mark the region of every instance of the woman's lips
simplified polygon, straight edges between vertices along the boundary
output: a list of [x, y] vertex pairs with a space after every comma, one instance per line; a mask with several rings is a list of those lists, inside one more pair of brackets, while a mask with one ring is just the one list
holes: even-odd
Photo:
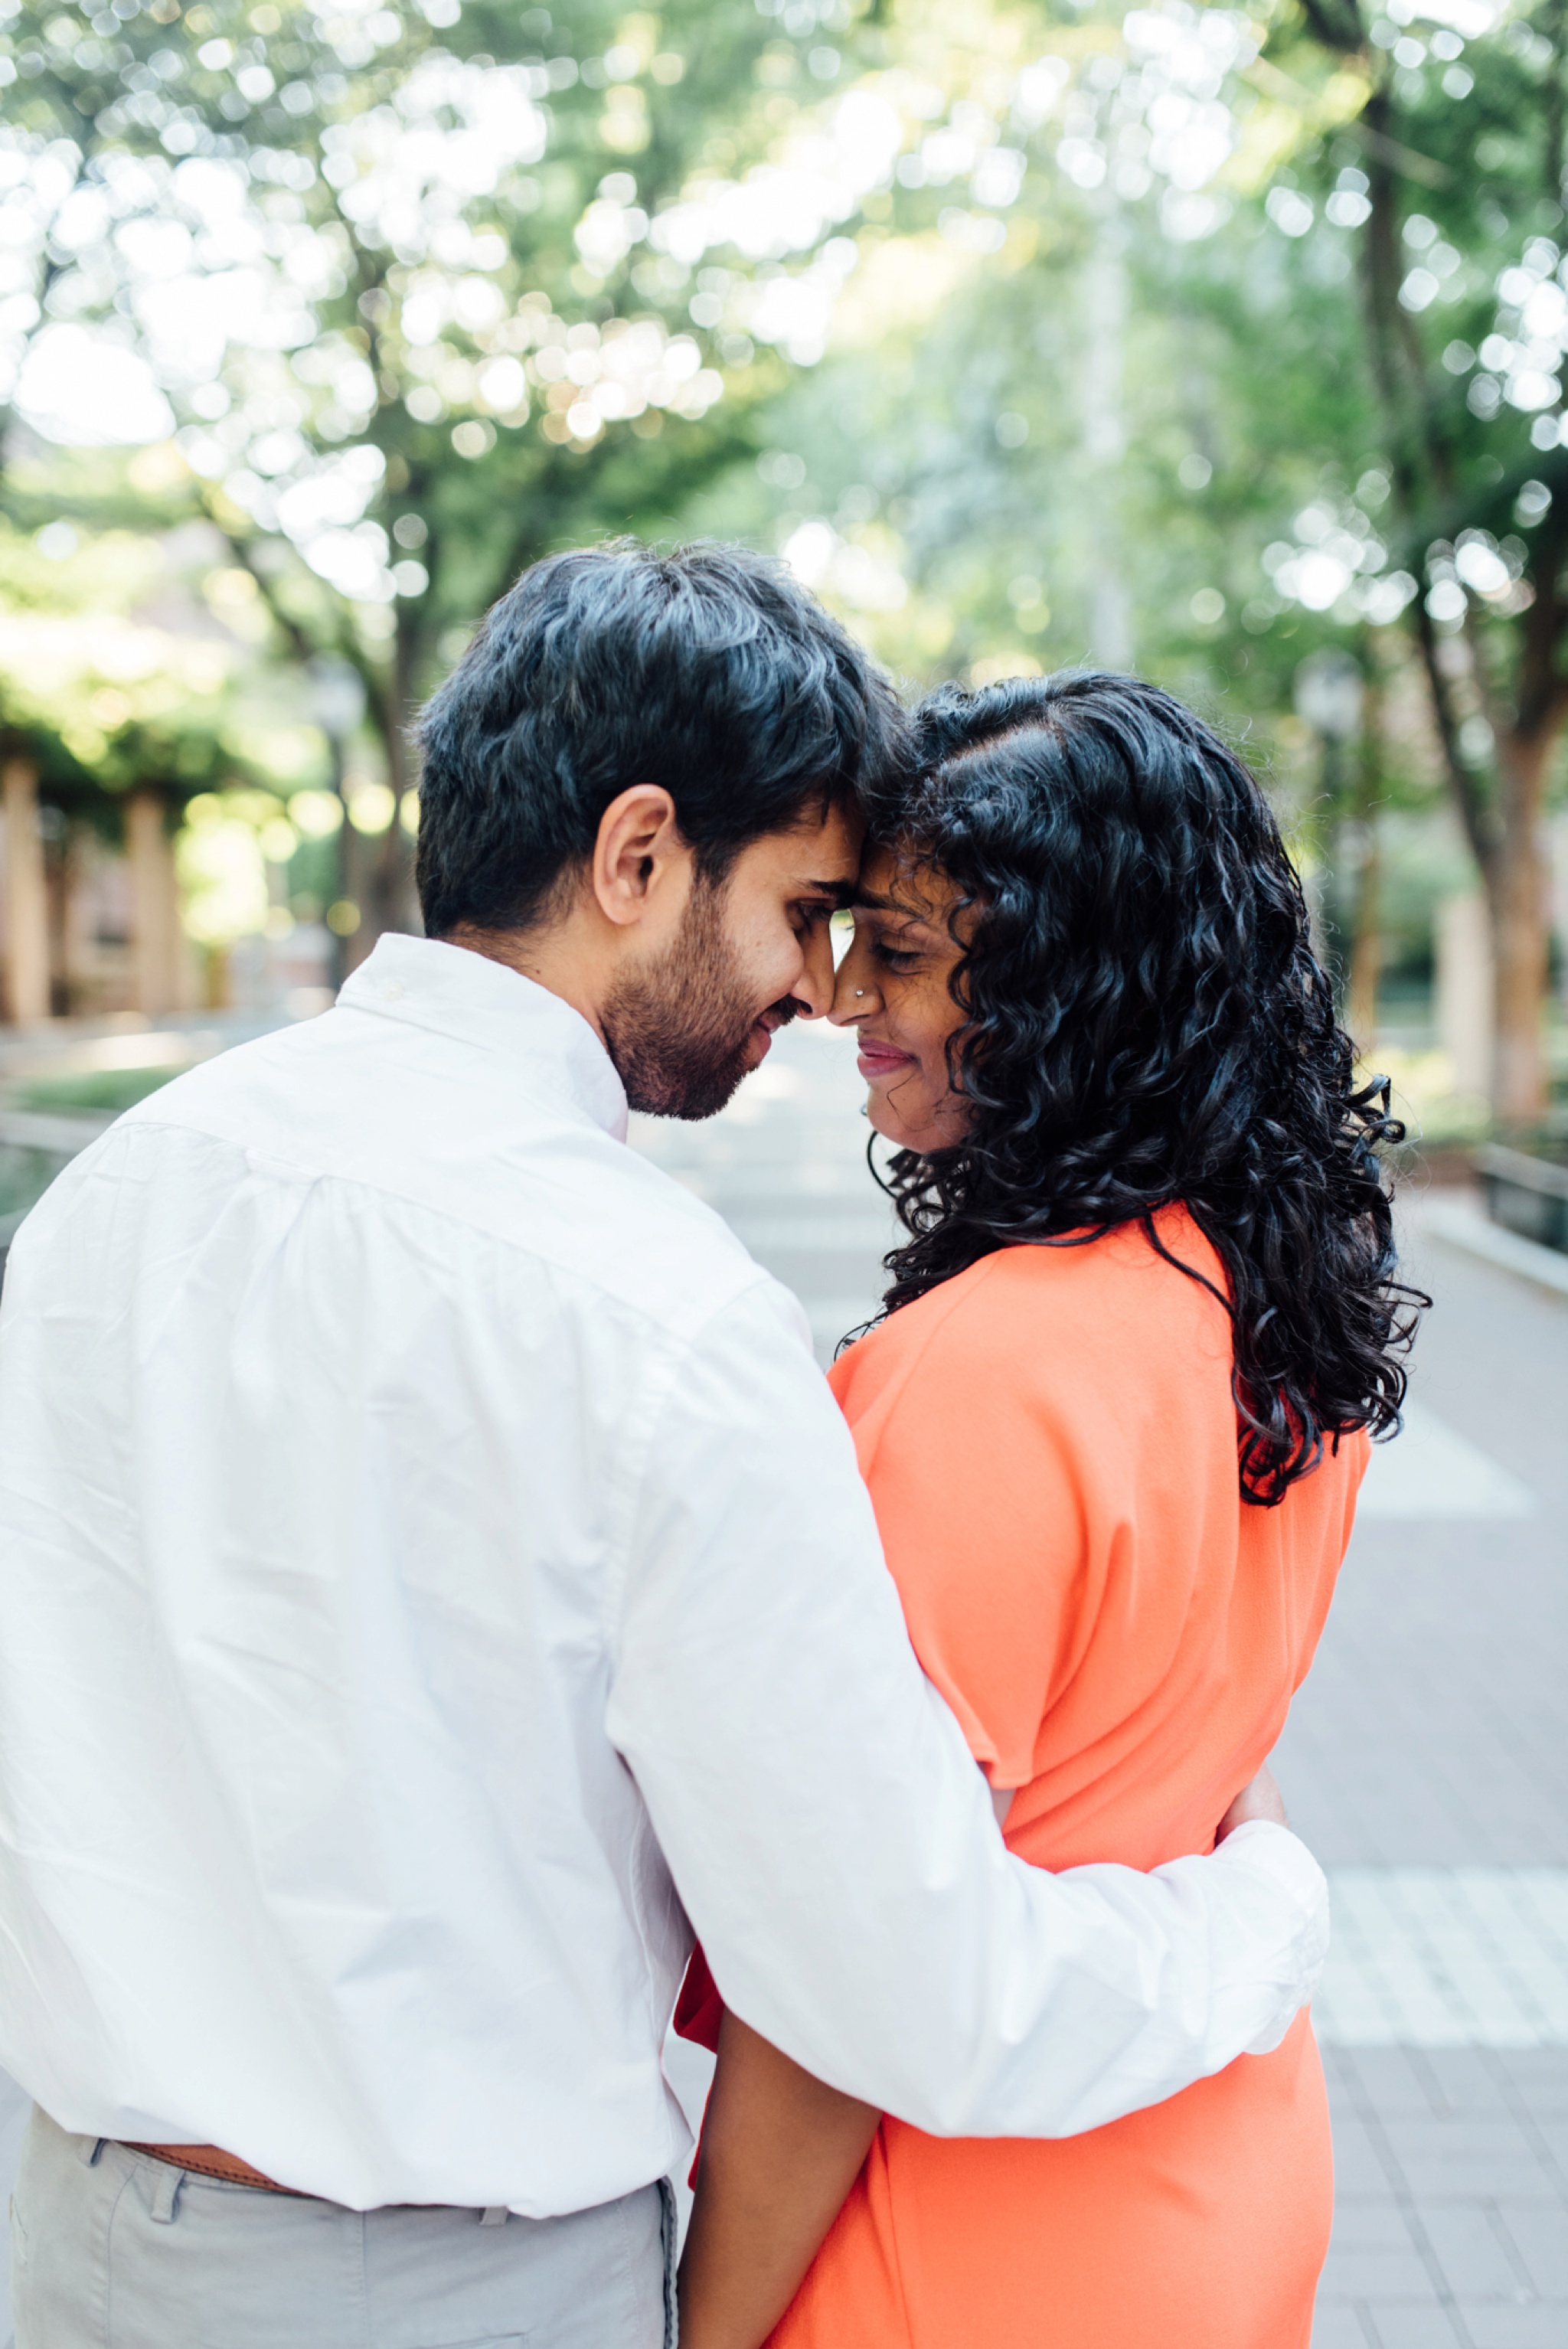
[[858, 1066], [862, 1076], [869, 1079], [885, 1076], [902, 1068], [913, 1065], [913, 1056], [896, 1048], [883, 1040], [861, 1035], [858, 1040]]

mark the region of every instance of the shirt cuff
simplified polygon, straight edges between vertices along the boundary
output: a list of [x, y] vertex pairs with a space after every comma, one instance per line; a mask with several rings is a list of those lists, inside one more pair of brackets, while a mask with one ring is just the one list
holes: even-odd
[[[1253, 1820], [1232, 1831], [1212, 1855], [1219, 1864], [1242, 1867], [1264, 1876], [1290, 1897], [1299, 1918], [1292, 1946], [1298, 1991], [1295, 2012], [1310, 2002], [1321, 1982], [1330, 1940], [1330, 1908], [1327, 1880], [1321, 1867], [1307, 1847], [1289, 1830], [1267, 1820]], [[1269, 2054], [1283, 2042], [1294, 2020], [1294, 2012], [1284, 2022], [1273, 2026], [1247, 2047], [1247, 2054]]]

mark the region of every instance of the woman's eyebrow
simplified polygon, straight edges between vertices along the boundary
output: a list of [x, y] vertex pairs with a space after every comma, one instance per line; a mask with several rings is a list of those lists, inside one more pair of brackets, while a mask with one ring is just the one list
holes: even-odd
[[857, 891], [851, 910], [893, 914], [906, 919], [921, 923], [926, 926], [932, 926], [929, 913], [892, 897], [862, 891]]

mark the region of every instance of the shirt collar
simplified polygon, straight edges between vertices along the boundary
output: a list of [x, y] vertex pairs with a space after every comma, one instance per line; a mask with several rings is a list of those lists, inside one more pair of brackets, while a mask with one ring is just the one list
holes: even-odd
[[598, 1034], [575, 1009], [550, 990], [508, 967], [473, 950], [390, 931], [380, 936], [371, 953], [339, 990], [338, 1004], [346, 1009], [406, 1021], [499, 1055], [519, 1071], [543, 1077], [617, 1141], [627, 1137], [627, 1103], [624, 1086]]

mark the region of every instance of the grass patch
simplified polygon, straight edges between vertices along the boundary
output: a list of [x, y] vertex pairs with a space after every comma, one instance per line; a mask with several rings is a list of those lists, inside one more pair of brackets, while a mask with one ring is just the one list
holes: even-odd
[[17, 1092], [16, 1106], [39, 1112], [89, 1112], [117, 1114], [128, 1110], [183, 1071], [177, 1068], [155, 1068], [89, 1071], [35, 1082]]

